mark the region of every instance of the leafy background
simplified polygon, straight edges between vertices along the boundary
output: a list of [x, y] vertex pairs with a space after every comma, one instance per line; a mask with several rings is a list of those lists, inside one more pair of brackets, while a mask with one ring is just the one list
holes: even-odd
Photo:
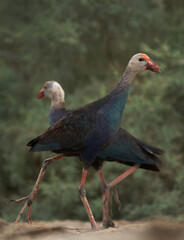
[[[161, 74], [146, 72], [139, 74], [133, 84], [124, 115], [122, 126], [132, 134], [150, 144], [163, 148], [166, 152], [162, 159], [164, 163], [160, 173], [154, 173], [140, 169], [117, 187], [122, 204], [122, 208], [119, 212], [113, 202], [113, 217], [131, 220], [159, 217], [167, 217], [179, 220], [184, 220], [184, 206], [183, 202], [184, 190], [184, 144], [183, 140], [184, 128], [184, 51], [183, 47], [184, 39], [184, 0], [114, 0], [32, 0], [0, 1], [0, 135], [0, 217], [9, 221], [14, 221], [22, 205], [6, 204], [8, 200], [19, 198], [28, 194], [32, 189], [43, 160], [53, 155], [49, 153], [28, 153], [26, 143], [31, 139], [44, 131], [49, 125], [48, 121], [49, 99], [38, 101], [35, 96], [46, 80], [57, 80], [63, 87], [66, 94], [66, 105], [68, 109], [72, 109], [95, 100], [107, 94], [119, 81], [128, 61], [132, 55], [138, 52], [145, 52], [160, 65]], [[87, 216], [80, 200], [78, 190], [81, 174], [81, 164], [79, 160], [74, 158], [67, 158], [50, 165], [42, 183], [37, 197], [32, 208], [32, 220], [75, 219], [87, 220]], [[87, 195], [96, 219], [102, 220], [102, 206], [100, 182], [95, 171], [90, 169], [86, 183]], [[106, 163], [103, 168], [104, 174], [108, 182], [128, 168], [117, 163]]]

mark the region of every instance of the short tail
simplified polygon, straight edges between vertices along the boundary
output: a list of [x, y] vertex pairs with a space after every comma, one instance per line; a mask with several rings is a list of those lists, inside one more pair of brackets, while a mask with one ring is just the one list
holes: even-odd
[[161, 149], [147, 144], [139, 140], [138, 142], [139, 146], [149, 153], [152, 154], [154, 154], [161, 155], [165, 153], [165, 151]]
[[[32, 148], [37, 144], [41, 136], [39, 136], [37, 137], [29, 142], [28, 142], [26, 146], [28, 146]], [[30, 148], [30, 150], [31, 150], [31, 149]]]
[[[144, 150], [147, 156], [150, 160], [155, 162], [155, 164], [154, 164], [159, 171], [159, 167], [157, 167], [162, 165], [162, 161], [155, 155], [162, 155], [165, 151], [161, 149], [147, 144], [139, 140], [138, 143], [140, 147]], [[153, 168], [152, 170], [154, 170]]]

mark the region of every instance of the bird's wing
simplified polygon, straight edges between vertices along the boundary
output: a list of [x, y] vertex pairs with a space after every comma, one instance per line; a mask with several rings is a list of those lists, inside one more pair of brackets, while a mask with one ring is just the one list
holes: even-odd
[[52, 126], [46, 130], [43, 134], [29, 142], [26, 146], [31, 146], [31, 150], [29, 151], [49, 151], [61, 149], [79, 149], [83, 148], [84, 140], [84, 139], [88, 132], [90, 128], [89, 123], [87, 118], [84, 114], [80, 114], [76, 115], [72, 114], [58, 121]]
[[84, 168], [88, 168], [92, 163], [95, 159], [98, 152], [102, 150], [105, 146], [109, 144], [113, 136], [114, 132], [110, 127], [108, 122], [104, 118], [104, 112], [96, 112], [96, 116], [94, 113], [90, 113], [86, 114], [85, 112], [75, 113], [75, 112], [60, 120], [48, 129], [45, 133], [29, 142], [27, 145], [31, 147], [30, 152], [43, 151], [59, 151], [60, 153], [79, 152], [83, 162]]

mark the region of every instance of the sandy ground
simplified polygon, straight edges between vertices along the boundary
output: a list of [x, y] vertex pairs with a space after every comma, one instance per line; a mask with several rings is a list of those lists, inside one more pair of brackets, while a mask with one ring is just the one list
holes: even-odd
[[[4, 222], [3, 220], [0, 220], [0, 240], [28, 240], [32, 239], [39, 240], [100, 240], [153, 240], [184, 240], [184, 223], [178, 223], [174, 222], [157, 220], [153, 221], [132, 222], [120, 221], [115, 221], [116, 227], [103, 230], [95, 231], [91, 231], [90, 226], [88, 222], [72, 221], [71, 220], [65, 221], [43, 222], [33, 222], [30, 226], [26, 223], [19, 223], [17, 224]], [[101, 227], [101, 222], [97, 224]]]

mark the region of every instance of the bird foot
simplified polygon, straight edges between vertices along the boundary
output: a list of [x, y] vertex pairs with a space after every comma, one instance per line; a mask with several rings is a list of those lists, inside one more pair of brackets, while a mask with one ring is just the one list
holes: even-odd
[[113, 221], [111, 220], [113, 219], [104, 219], [103, 221], [103, 225], [104, 229], [106, 229], [110, 227], [115, 227], [115, 225]]
[[9, 202], [19, 203], [23, 201], [26, 201], [28, 199], [29, 195], [25, 197], [23, 197], [19, 199], [13, 200], [15, 199], [10, 200]]
[[114, 197], [114, 199], [117, 205], [119, 210], [121, 208], [121, 204], [118, 195], [118, 193], [115, 187], [112, 187], [109, 185], [107, 183], [104, 189], [103, 206], [103, 224], [104, 228], [115, 227], [115, 225], [113, 221], [112, 220], [112, 197]]
[[91, 231], [95, 231], [104, 230], [106, 228], [103, 226], [99, 226], [101, 227], [96, 226], [94, 227], [92, 227]]
[[32, 192], [28, 195], [28, 196], [20, 198], [21, 199], [11, 200], [10, 201], [10, 202], [19, 203], [23, 201], [25, 201], [25, 203], [18, 215], [17, 219], [16, 219], [15, 223], [19, 223], [18, 222], [23, 213], [26, 208], [27, 207], [28, 207], [27, 220], [28, 224], [31, 224], [31, 206], [33, 202], [34, 198]]
[[112, 188], [111, 189], [110, 194], [114, 193], [113, 194], [115, 203], [117, 204], [118, 208], [119, 211], [121, 208], [121, 202], [120, 202], [118, 193], [116, 188], [114, 187]]

